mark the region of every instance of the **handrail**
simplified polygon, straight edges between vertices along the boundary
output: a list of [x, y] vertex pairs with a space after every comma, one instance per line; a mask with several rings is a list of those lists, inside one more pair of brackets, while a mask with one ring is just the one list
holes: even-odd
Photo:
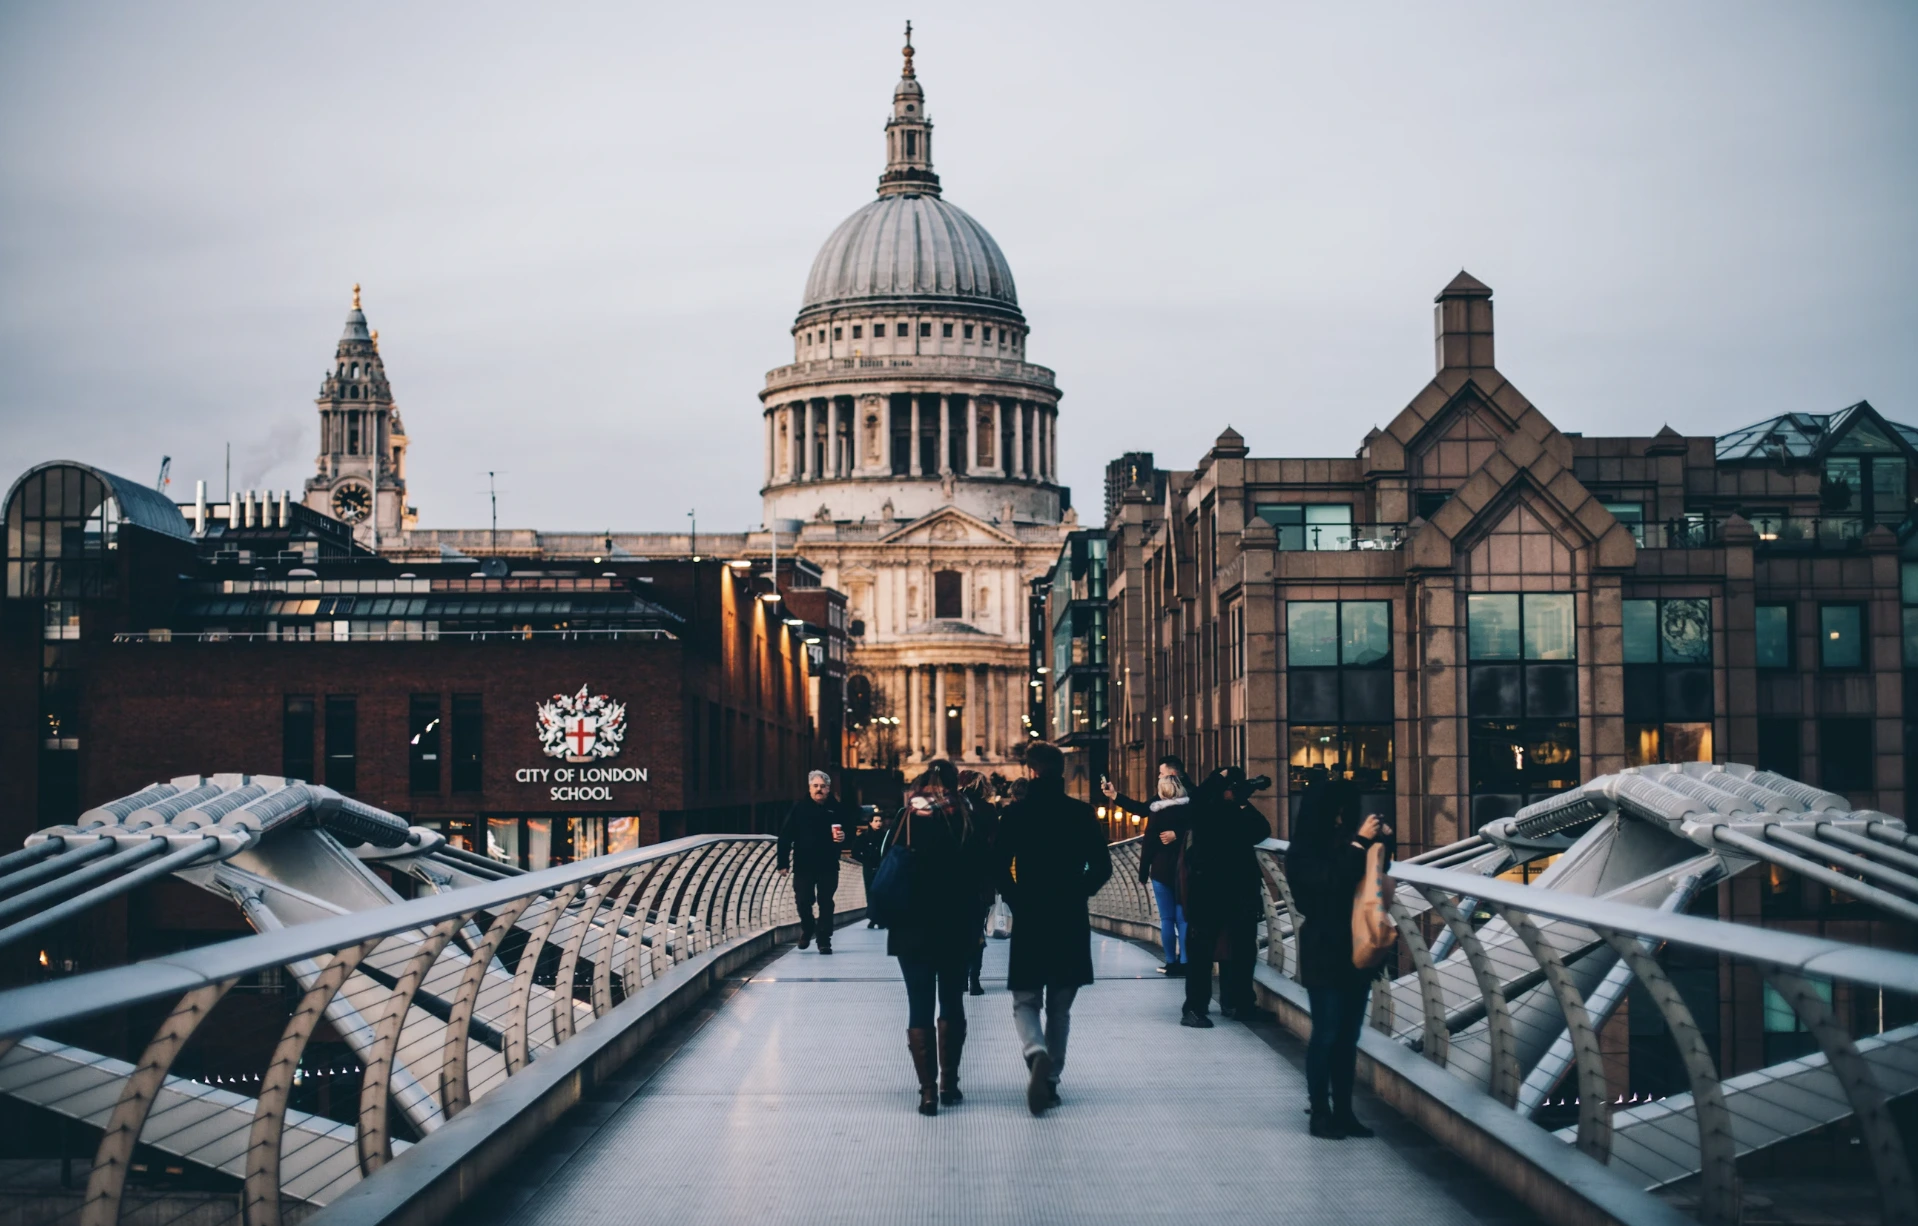
[[[322, 1206], [387, 1164], [395, 1148], [388, 1110], [403, 1110], [413, 1133], [429, 1136], [552, 1050], [587, 1034], [590, 1051], [617, 1039], [594, 1033], [589, 1023], [612, 1014], [638, 1019], [673, 998], [669, 969], [704, 955], [735, 956], [739, 941], [764, 937], [795, 918], [791, 890], [772, 870], [775, 842], [771, 836], [714, 834], [690, 837], [278, 929], [118, 967], [0, 992], [0, 1080], [9, 1095], [103, 1128], [79, 1216], [80, 1226], [117, 1223], [136, 1145], [156, 1148], [244, 1180], [243, 1213], [247, 1226], [277, 1226], [286, 1200]], [[300, 995], [251, 1097], [170, 1075], [172, 1063], [230, 990], [251, 974], [285, 969]], [[302, 1057], [322, 1016], [347, 1043], [363, 1066], [357, 1124], [290, 1109]], [[173, 1008], [134, 1061], [68, 1047], [50, 1037], [82, 1019], [157, 1003]], [[557, 975], [542, 978], [543, 954], [557, 957]], [[101, 1112], [101, 1090], [114, 1096], [110, 1116]], [[148, 1012], [127, 1013], [130, 1027]]]
[[664, 859], [716, 843], [750, 839], [771, 844], [771, 836], [704, 835], [694, 836], [415, 899], [367, 911], [356, 912], [165, 955], [138, 963], [0, 991], [0, 1040], [37, 1033], [105, 1011], [175, 995], [196, 988], [330, 954], [345, 947], [493, 909], [528, 896], [547, 893], [642, 863]]
[[[1568, 1162], [1593, 1159], [1647, 1191], [1697, 1175], [1697, 1214], [1708, 1223], [1736, 1223], [1741, 1215], [1738, 1146], [1763, 1146], [1850, 1117], [1874, 1166], [1885, 1220], [1918, 1220], [1918, 1193], [1890, 1100], [1918, 1087], [1890, 1046], [1918, 1047], [1918, 1026], [1856, 1040], [1833, 1007], [1830, 984], [1918, 997], [1918, 955], [1739, 924], [1401, 861], [1387, 871], [1402, 888], [1391, 910], [1400, 935], [1399, 976], [1372, 993], [1371, 1025], [1405, 1050], [1414, 1067], [1429, 1061], [1459, 1077], [1456, 1094], [1484, 1096], [1486, 1109], [1518, 1108], [1500, 1128], [1529, 1127], [1538, 1099], [1557, 1093], [1559, 1110], [1576, 1106], [1577, 1124], [1552, 1134], [1576, 1147]], [[1762, 1079], [1723, 1075], [1688, 1002], [1656, 955], [1662, 945], [1708, 953], [1755, 972], [1791, 1010], [1819, 1055], [1784, 1062]], [[1608, 1087], [1597, 1036], [1635, 978], [1642, 986], [1664, 1032], [1675, 1045], [1688, 1090], [1640, 1107], [1628, 1105], [1620, 1087]], [[1295, 930], [1299, 921], [1285, 873], [1286, 841], [1269, 838], [1257, 846], [1264, 897], [1266, 985], [1285, 984], [1281, 1016], [1310, 1027], [1308, 994], [1285, 982], [1298, 976]], [[1157, 937], [1157, 911], [1152, 895], [1118, 879], [1136, 875], [1139, 838], [1113, 843], [1114, 879], [1092, 899], [1091, 911], [1134, 937]], [[1517, 1091], [1529, 1068], [1540, 1083], [1522, 1104]], [[1576, 1067], [1575, 1089], [1554, 1089], [1553, 1083]], [[1429, 937], [1449, 933], [1448, 958]], [[1695, 870], [1675, 865], [1674, 887]], [[1508, 1175], [1487, 1158], [1487, 1173]], [[1507, 1184], [1523, 1196], [1522, 1177]], [[1696, 1141], [1684, 1137], [1688, 1115]]]

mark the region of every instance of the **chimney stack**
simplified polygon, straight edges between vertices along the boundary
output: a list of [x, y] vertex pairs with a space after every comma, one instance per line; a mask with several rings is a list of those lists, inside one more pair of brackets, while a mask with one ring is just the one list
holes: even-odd
[[1435, 326], [1437, 367], [1440, 372], [1450, 368], [1492, 368], [1494, 364], [1491, 288], [1462, 270], [1435, 298]]

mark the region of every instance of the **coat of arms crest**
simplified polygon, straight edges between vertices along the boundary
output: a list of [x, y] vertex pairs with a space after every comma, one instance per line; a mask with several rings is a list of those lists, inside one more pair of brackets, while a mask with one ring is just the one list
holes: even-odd
[[612, 757], [620, 752], [627, 729], [625, 705], [606, 696], [589, 694], [589, 686], [583, 685], [575, 695], [558, 694], [536, 706], [537, 729], [543, 753], [577, 764]]

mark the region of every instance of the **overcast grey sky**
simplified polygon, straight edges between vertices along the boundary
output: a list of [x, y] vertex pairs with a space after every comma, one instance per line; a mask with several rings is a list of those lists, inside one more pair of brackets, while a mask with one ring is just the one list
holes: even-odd
[[317, 388], [357, 280], [411, 437], [411, 493], [428, 528], [484, 525], [486, 469], [502, 470], [502, 525], [632, 529], [756, 525], [762, 459], [756, 395], [767, 369], [790, 359], [789, 328], [813, 254], [838, 222], [872, 197], [904, 17], [912, 17], [946, 196], [990, 228], [1011, 261], [1031, 328], [1030, 357], [1059, 371], [1063, 470], [1080, 507], [1097, 508], [1104, 461], [1132, 448], [1188, 468], [1228, 422], [1261, 454], [1348, 455], [1431, 377], [1431, 296], [1463, 266], [1496, 289], [1499, 365], [1563, 430], [1714, 433], [1786, 410], [1829, 412], [1864, 397], [1902, 421], [1918, 418], [1918, 4], [1898, 3], [1416, 4], [777, 5], [325, 5], [0, 3], [0, 482], [43, 459], [78, 458], [145, 481], [171, 453], [178, 495], [200, 476], [219, 494], [223, 444], [233, 443], [235, 486], [295, 487], [313, 470]]

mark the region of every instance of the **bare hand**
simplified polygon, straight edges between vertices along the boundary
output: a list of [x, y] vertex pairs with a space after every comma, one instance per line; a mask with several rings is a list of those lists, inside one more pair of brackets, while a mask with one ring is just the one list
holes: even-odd
[[1167, 830], [1161, 832], [1159, 836], [1162, 844], [1169, 844], [1173, 842], [1177, 836], [1175, 832]]
[[836, 843], [845, 841], [845, 834], [843, 829], [834, 831], [833, 839]]
[[1368, 814], [1362, 823], [1358, 831], [1358, 837], [1367, 840], [1375, 840], [1384, 835], [1391, 835], [1392, 827], [1384, 822], [1377, 814]]
[[1118, 795], [1118, 790], [1114, 784], [1108, 779], [1101, 782], [1101, 790], [1108, 800], [1116, 799]]
[[776, 874], [783, 877], [789, 875], [789, 869], [776, 869]]

